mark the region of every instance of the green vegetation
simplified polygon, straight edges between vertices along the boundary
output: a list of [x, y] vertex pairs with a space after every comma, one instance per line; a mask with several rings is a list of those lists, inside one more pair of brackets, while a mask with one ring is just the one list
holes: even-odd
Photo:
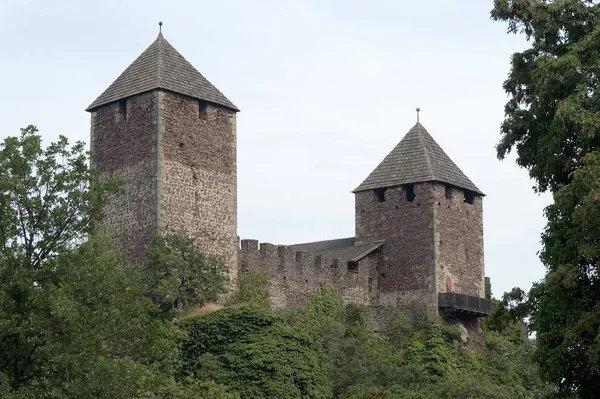
[[187, 332], [186, 338], [181, 341], [182, 375], [215, 381], [228, 387], [243, 398], [326, 398], [331, 396], [327, 389], [318, 361], [315, 350], [311, 347], [308, 337], [298, 329], [284, 325], [281, 319], [268, 309], [256, 307], [241, 307], [221, 310], [201, 317], [189, 318], [182, 322], [183, 329]]
[[96, 173], [87, 169], [87, 158], [80, 142], [71, 147], [63, 136], [44, 150], [33, 126], [22, 130], [21, 136], [7, 138], [0, 147], [0, 278], [0, 390], [3, 398], [94, 398], [136, 397], [149, 392], [158, 392], [169, 385], [177, 359], [174, 342], [174, 331], [153, 316], [154, 308], [144, 295], [146, 289], [138, 269], [128, 266], [123, 257], [112, 250], [110, 241], [96, 235], [85, 242], [86, 234], [91, 234], [102, 215], [102, 207], [119, 189], [115, 181], [102, 182]]
[[269, 308], [271, 307], [270, 295], [268, 287], [269, 281], [269, 276], [264, 273], [256, 271], [251, 271], [244, 274], [239, 274], [237, 280], [235, 289], [231, 297], [228, 302], [229, 305], [245, 305]]
[[453, 326], [426, 323], [418, 311], [394, 315], [383, 337], [369, 331], [363, 308], [343, 304], [338, 292], [326, 288], [315, 294], [305, 308], [270, 311], [267, 275], [252, 272], [239, 276], [236, 289], [228, 301], [230, 308], [210, 307], [209, 311], [188, 311], [220, 298], [228, 284], [224, 264], [202, 254], [186, 237], [154, 235], [145, 264], [135, 267], [112, 248], [112, 240], [96, 229], [106, 203], [121, 192], [117, 181], [104, 181], [87, 167], [87, 157], [80, 142], [71, 147], [64, 137], [44, 149], [34, 127], [29, 127], [18, 137], [7, 138], [0, 148], [0, 255], [0, 397], [9, 399], [122, 398], [230, 399], [239, 398], [465, 398], [540, 397], [548, 389], [536, 378], [536, 368], [531, 362], [532, 343], [522, 336], [515, 311], [522, 303], [495, 302], [496, 311], [485, 329], [486, 346], [476, 354], [459, 342], [459, 331]]
[[543, 247], [541, 258], [547, 269], [546, 277], [526, 295], [512, 295], [512, 301], [518, 311], [515, 317], [529, 316], [529, 328], [536, 333], [535, 357], [546, 380], [557, 385], [559, 397], [593, 398], [600, 392], [600, 282], [598, 272], [600, 257], [600, 136], [600, 94], [598, 90], [600, 62], [600, 4], [594, 0], [567, 0], [557, 1], [525, 0], [495, 0], [492, 15], [494, 19], [508, 23], [509, 32], [525, 34], [530, 44], [529, 49], [513, 55], [511, 71], [504, 87], [510, 98], [505, 108], [506, 118], [502, 126], [502, 138], [497, 148], [500, 159], [514, 149], [517, 155], [517, 163], [528, 170], [535, 183], [537, 192], [551, 191], [554, 201], [545, 211], [548, 221], [542, 236]]
[[209, 302], [216, 302], [220, 295], [225, 294], [228, 281], [226, 266], [213, 257], [207, 256], [200, 251], [189, 237], [178, 235], [170, 235], [154, 234], [148, 252], [148, 257], [143, 266], [143, 274], [153, 299], [168, 317], [172, 318], [184, 313], [192, 308], [201, 306]]
[[[551, 388], [541, 382], [531, 358], [533, 343], [522, 335], [519, 323], [512, 321], [501, 329], [492, 329], [484, 325], [485, 344], [477, 354], [460, 343], [460, 335], [456, 327], [443, 324], [430, 324], [416, 330], [413, 322], [401, 313], [395, 315], [384, 336], [377, 336], [368, 329], [363, 309], [353, 305], [344, 305], [337, 291], [326, 288], [313, 296], [306, 308], [276, 312], [254, 306], [224, 309], [211, 314], [187, 319], [180, 324], [187, 334], [180, 342], [182, 361], [181, 378], [213, 381], [226, 388], [229, 393], [245, 398], [342, 398], [347, 399], [380, 398], [540, 398], [551, 392]], [[500, 312], [503, 303], [495, 301], [495, 312]]]

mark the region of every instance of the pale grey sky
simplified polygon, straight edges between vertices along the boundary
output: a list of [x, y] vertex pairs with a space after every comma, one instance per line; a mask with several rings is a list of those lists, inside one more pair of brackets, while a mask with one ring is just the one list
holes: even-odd
[[415, 123], [415, 107], [421, 107], [421, 122], [460, 168], [485, 192], [484, 213], [486, 274], [491, 277], [495, 296], [518, 285], [526, 289], [545, 272], [536, 254], [540, 247], [540, 234], [544, 226], [543, 209], [551, 198], [534, 194], [527, 172], [517, 167], [512, 156], [500, 163], [496, 158], [494, 146], [498, 140], [506, 96], [501, 87], [507, 75], [511, 54], [527, 47], [524, 38], [506, 34], [506, 26], [489, 20], [492, 0], [440, 0], [418, 1], [384, 0], [254, 0], [187, 1], [125, 0], [82, 1], [78, 0], [0, 0], [0, 107], [3, 124], [2, 137], [18, 134], [19, 128], [34, 123], [48, 141], [62, 134], [73, 140], [89, 140], [89, 115], [83, 110], [156, 38], [160, 19], [166, 39], [243, 111], [238, 116], [238, 158], [239, 236], [275, 243], [294, 243], [354, 235], [354, 199], [351, 193]]

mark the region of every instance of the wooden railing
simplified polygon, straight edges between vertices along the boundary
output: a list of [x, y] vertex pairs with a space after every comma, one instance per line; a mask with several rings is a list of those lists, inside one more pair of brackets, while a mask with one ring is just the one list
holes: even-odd
[[438, 305], [440, 309], [451, 311], [471, 314], [478, 317], [486, 317], [491, 311], [491, 306], [492, 308], [491, 300], [484, 298], [456, 293], [439, 293], [438, 300]]

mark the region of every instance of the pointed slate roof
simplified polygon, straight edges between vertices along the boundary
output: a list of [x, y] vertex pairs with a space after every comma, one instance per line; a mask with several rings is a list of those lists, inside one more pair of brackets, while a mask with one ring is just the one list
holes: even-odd
[[458, 167], [442, 149], [422, 125], [418, 122], [359, 186], [353, 192], [357, 192], [412, 183], [436, 181], [450, 184], [459, 188], [468, 190], [480, 195], [484, 195]]
[[224, 106], [235, 111], [240, 110], [232, 103], [182, 56], [178, 51], [174, 49], [160, 33], [155, 41], [86, 109], [91, 112], [101, 106], [127, 97], [160, 88]]

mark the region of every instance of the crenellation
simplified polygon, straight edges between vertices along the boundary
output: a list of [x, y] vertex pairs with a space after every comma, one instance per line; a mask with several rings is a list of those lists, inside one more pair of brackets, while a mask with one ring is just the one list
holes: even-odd
[[260, 243], [259, 245], [259, 249], [260, 253], [264, 256], [274, 256], [276, 255], [278, 250], [276, 246], [270, 243]]
[[297, 261], [299, 265], [307, 265], [312, 262], [314, 265], [314, 255], [312, 252], [308, 251], [296, 251], [295, 253], [296, 263]]
[[323, 272], [331, 267], [332, 263], [332, 259], [329, 257], [325, 255], [316, 255], [315, 258], [315, 264], [317, 269], [322, 271]]
[[259, 240], [243, 239], [241, 241], [241, 249], [245, 251], [252, 252], [258, 251], [259, 249]]

